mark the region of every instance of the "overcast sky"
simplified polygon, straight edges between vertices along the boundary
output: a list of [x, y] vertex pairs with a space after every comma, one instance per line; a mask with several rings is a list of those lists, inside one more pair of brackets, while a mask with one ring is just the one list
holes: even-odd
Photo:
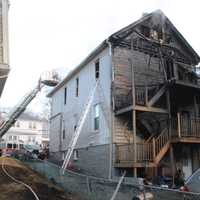
[[[200, 55], [200, 36], [199, 17], [200, 3], [196, 0], [185, 1], [181, 0], [125, 0], [121, 1], [113, 0], [23, 0], [10, 0], [9, 21], [10, 55], [10, 64], [11, 70], [0, 102], [0, 106], [14, 106], [22, 96], [35, 86], [40, 75], [44, 70], [58, 69], [63, 71], [63, 75], [75, 67], [98, 45], [111, 34], [129, 24], [140, 18], [143, 12], [151, 12], [157, 9], [161, 9]], [[44, 97], [40, 97], [32, 103], [31, 108], [37, 111], [41, 108], [38, 105]]]

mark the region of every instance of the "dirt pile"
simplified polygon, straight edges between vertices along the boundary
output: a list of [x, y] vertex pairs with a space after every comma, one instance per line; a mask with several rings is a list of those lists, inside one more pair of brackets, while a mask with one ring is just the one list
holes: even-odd
[[18, 180], [19, 180], [25, 183], [31, 187], [37, 195], [38, 196], [40, 200], [82, 200], [77, 195], [66, 193], [60, 188], [51, 183], [42, 176], [26, 166], [25, 166], [20, 162], [11, 158], [2, 158], [1, 156], [0, 161], [0, 199], [3, 200], [35, 200], [35, 198], [33, 194], [24, 186], [18, 183], [14, 182], [11, 178], [6, 175], [2, 168], [2, 163], [4, 163], [4, 167], [9, 174]]

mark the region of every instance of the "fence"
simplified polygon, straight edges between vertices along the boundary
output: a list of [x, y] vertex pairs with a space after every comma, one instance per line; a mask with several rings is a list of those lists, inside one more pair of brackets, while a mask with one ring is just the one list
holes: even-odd
[[[60, 172], [60, 167], [54, 164], [47, 161], [35, 160], [23, 160], [23, 162], [34, 170], [45, 176], [50, 180], [63, 188], [67, 191], [81, 195], [82, 199], [89, 200], [110, 200], [114, 192], [118, 182], [118, 180], [109, 180], [92, 176], [88, 176], [74, 172], [68, 170], [63, 176]], [[200, 194], [192, 193], [185, 193], [175, 190], [165, 189], [158, 187], [153, 187], [145, 186], [145, 189], [143, 186], [143, 191], [152, 193], [154, 197], [154, 200], [196, 200], [200, 200]], [[116, 197], [116, 200], [131, 200], [135, 196], [141, 193], [141, 186], [135, 183], [127, 182], [128, 179], [125, 180], [121, 185]]]

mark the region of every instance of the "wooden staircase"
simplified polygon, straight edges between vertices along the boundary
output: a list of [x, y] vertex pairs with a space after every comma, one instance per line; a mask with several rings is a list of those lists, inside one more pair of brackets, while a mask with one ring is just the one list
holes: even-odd
[[170, 146], [170, 138], [169, 133], [167, 128], [165, 129], [161, 132], [161, 133], [155, 140], [155, 152], [154, 163], [157, 165], [167, 152]]
[[166, 128], [157, 137], [150, 137], [152, 138], [148, 141], [139, 143], [136, 143], [137, 148], [136, 149], [136, 160], [134, 157], [135, 154], [134, 149], [134, 144], [125, 144], [117, 145], [116, 148], [117, 155], [116, 156], [116, 162], [115, 166], [118, 167], [156, 167], [160, 161], [164, 156], [167, 152], [170, 146], [170, 139], [168, 129]]

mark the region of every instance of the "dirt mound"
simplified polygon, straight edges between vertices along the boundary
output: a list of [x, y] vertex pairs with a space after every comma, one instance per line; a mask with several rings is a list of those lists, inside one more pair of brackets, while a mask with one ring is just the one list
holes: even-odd
[[4, 162], [4, 167], [9, 174], [18, 180], [19, 180], [29, 185], [35, 192], [38, 196], [40, 200], [80, 200], [82, 199], [75, 195], [70, 193], [66, 193], [60, 188], [48, 181], [41, 175], [26, 166], [25, 166], [20, 162], [14, 159], [10, 158], [0, 158], [0, 199], [3, 200], [35, 200], [35, 198], [33, 194], [24, 186], [20, 184], [14, 182], [11, 178], [6, 175], [2, 169], [2, 162]]

